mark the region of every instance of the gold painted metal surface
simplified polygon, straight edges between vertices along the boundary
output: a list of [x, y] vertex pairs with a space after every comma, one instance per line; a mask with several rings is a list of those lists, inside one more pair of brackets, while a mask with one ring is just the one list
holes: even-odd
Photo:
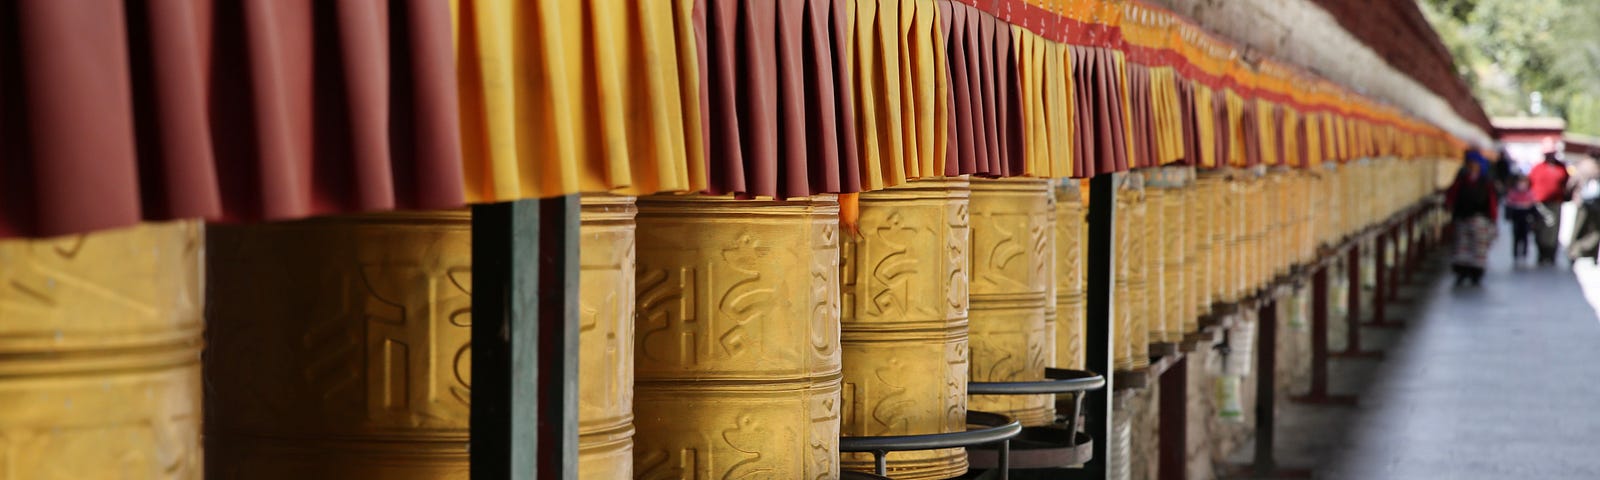
[[331, 478], [368, 479], [467, 478], [467, 436], [470, 397], [471, 241], [469, 213], [460, 211], [354, 215], [255, 225], [213, 225], [208, 236], [208, 352], [206, 357], [208, 478], [233, 479]]
[[1056, 285], [1057, 291], [1055, 299], [1057, 314], [1056, 352], [1055, 367], [1082, 370], [1086, 365], [1084, 331], [1086, 327], [1086, 288], [1084, 259], [1087, 235], [1086, 212], [1077, 180], [1063, 180], [1055, 185], [1056, 212]]
[[579, 367], [579, 437], [578, 475], [583, 479], [631, 479], [633, 475], [633, 414], [635, 301], [635, 197], [599, 194], [583, 194], [581, 201], [579, 303], [580, 326]]
[[[470, 393], [470, 216], [464, 211], [372, 214], [245, 226], [215, 226], [210, 234], [210, 352], [208, 356], [210, 473], [218, 478], [358, 478], [408, 479], [467, 478], [466, 444]], [[579, 472], [585, 478], [632, 478], [633, 198], [597, 195], [582, 198], [580, 298]]]
[[[846, 436], [873, 436], [946, 433], [966, 430], [968, 362], [968, 315], [969, 185], [964, 178], [942, 180], [918, 180], [902, 186], [860, 194], [859, 234], [847, 235], [842, 247], [841, 345], [843, 354], [842, 434]], [[944, 479], [966, 474], [967, 456], [963, 448], [928, 451], [899, 452], [888, 457], [888, 476], [898, 479]], [[845, 453], [841, 468], [871, 473], [875, 464], [872, 455], [865, 453]]]
[[784, 201], [739, 201], [726, 196], [658, 195], [639, 198], [636, 347], [635, 476], [644, 479], [799, 478], [837, 478], [841, 366], [839, 335], [839, 207], [834, 195]]
[[1131, 327], [1129, 332], [1132, 366], [1136, 369], [1149, 367], [1149, 348], [1152, 332], [1152, 321], [1148, 279], [1150, 268], [1153, 264], [1146, 248], [1153, 240], [1147, 205], [1147, 193], [1143, 187], [1143, 173], [1136, 172], [1129, 175], [1132, 180], [1131, 189], [1122, 193], [1131, 200], [1128, 210], [1129, 220], [1127, 287], [1128, 296], [1119, 301], [1117, 310], [1125, 312]]
[[0, 241], [0, 354], [0, 426], [7, 454], [3, 479], [96, 479], [100, 478], [199, 479], [203, 474], [203, 456], [200, 443], [201, 405], [201, 262], [200, 226], [194, 222], [170, 222], [53, 239]]
[[[1132, 275], [1131, 270], [1133, 265], [1132, 238], [1134, 234], [1133, 207], [1136, 201], [1136, 195], [1119, 181], [1119, 190], [1115, 200], [1114, 225], [1114, 256], [1113, 263], [1115, 268], [1113, 322], [1113, 368], [1117, 371], [1130, 371], [1135, 368], [1133, 311], [1128, 305], [1132, 295], [1130, 279]], [[1117, 174], [1124, 176], [1119, 179], [1125, 179], [1127, 174]]]
[[[1043, 379], [1044, 371], [1055, 359], [1055, 338], [1048, 335], [1045, 313], [1054, 281], [1054, 198], [1047, 179], [1018, 178], [1014, 179], [975, 179], [971, 181], [972, 263], [970, 292], [971, 376], [972, 381], [1031, 381]], [[1053, 395], [1030, 395], [1026, 396], [971, 396], [968, 404], [971, 409], [1012, 415], [1026, 425], [1051, 424], [1054, 416]]]

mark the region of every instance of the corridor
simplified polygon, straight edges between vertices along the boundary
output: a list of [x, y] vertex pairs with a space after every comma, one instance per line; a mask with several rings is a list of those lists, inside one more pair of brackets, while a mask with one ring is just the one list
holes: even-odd
[[1359, 408], [1293, 404], [1281, 406], [1278, 449], [1280, 465], [1314, 467], [1316, 478], [1361, 480], [1412, 479], [1600, 479], [1600, 362], [1593, 361], [1596, 345], [1600, 345], [1600, 325], [1568, 267], [1512, 266], [1504, 231], [1492, 254], [1490, 274], [1482, 288], [1454, 287], [1440, 255], [1428, 265], [1435, 275], [1407, 286], [1388, 316], [1409, 321], [1403, 330], [1364, 328], [1369, 347], [1386, 350], [1385, 360], [1355, 359], [1333, 361], [1334, 391], [1360, 394]]

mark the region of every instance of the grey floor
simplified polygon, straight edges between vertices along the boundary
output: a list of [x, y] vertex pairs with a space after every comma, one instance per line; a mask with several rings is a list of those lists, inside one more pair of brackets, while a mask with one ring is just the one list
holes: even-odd
[[[1387, 316], [1408, 321], [1406, 329], [1363, 329], [1366, 346], [1386, 350], [1385, 360], [1335, 360], [1330, 367], [1334, 393], [1360, 393], [1359, 407], [1314, 406], [1291, 403], [1280, 407], [1276, 458], [1281, 466], [1313, 469], [1315, 478], [1365, 480], [1404, 479], [1600, 479], [1600, 324], [1568, 267], [1513, 266], [1505, 234], [1494, 249], [1489, 273], [1482, 287], [1454, 287], [1441, 257], [1430, 262], [1438, 276], [1405, 288]], [[1236, 460], [1249, 461], [1250, 452], [1241, 451]]]

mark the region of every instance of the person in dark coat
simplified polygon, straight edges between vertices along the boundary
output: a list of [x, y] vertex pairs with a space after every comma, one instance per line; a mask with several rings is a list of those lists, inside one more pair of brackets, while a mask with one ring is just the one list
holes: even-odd
[[1474, 286], [1480, 284], [1485, 272], [1488, 251], [1497, 233], [1496, 220], [1498, 210], [1494, 183], [1485, 170], [1484, 162], [1467, 159], [1455, 181], [1446, 193], [1446, 204], [1452, 215], [1453, 229], [1456, 234], [1452, 264], [1457, 286], [1470, 281]]

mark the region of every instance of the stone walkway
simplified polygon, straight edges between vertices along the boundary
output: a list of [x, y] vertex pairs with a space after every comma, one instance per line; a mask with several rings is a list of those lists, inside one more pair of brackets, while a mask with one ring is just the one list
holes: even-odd
[[[1360, 407], [1312, 406], [1280, 401], [1277, 459], [1281, 466], [1314, 469], [1316, 478], [1361, 480], [1412, 479], [1600, 479], [1600, 323], [1566, 266], [1537, 268], [1511, 265], [1505, 235], [1492, 253], [1490, 272], [1482, 288], [1455, 287], [1445, 271], [1422, 284], [1406, 286], [1388, 315], [1409, 321], [1407, 329], [1363, 329], [1366, 347], [1387, 350], [1385, 360], [1336, 360], [1329, 366], [1334, 393], [1360, 393]], [[1247, 463], [1251, 452], [1241, 451], [1234, 459]], [[1443, 271], [1443, 258], [1436, 258], [1430, 268]]]

